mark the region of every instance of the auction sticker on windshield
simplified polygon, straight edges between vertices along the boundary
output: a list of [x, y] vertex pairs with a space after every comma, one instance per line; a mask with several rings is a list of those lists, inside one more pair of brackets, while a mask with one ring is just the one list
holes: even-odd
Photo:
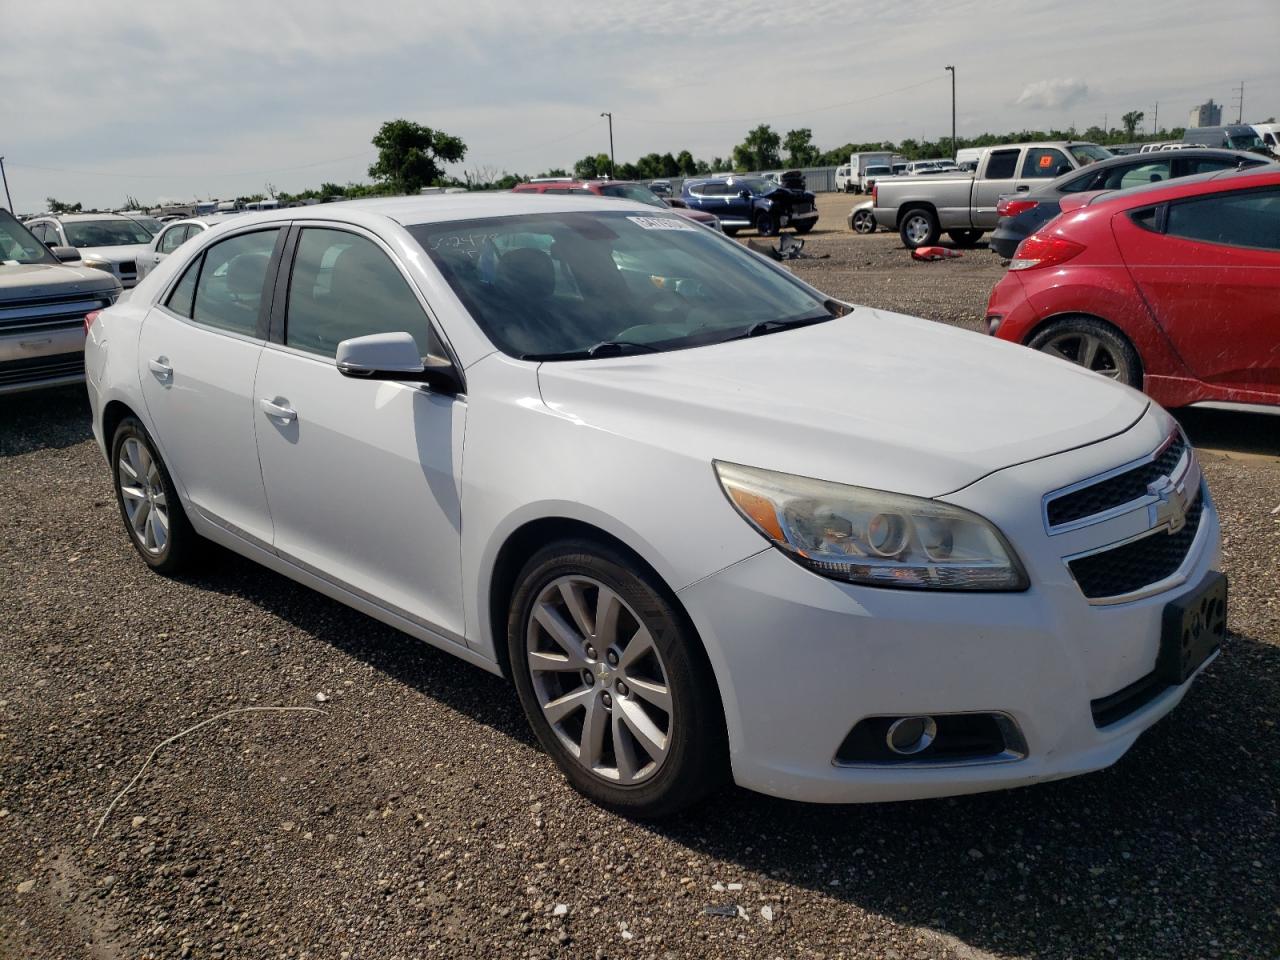
[[636, 216], [630, 216], [626, 218], [646, 230], [695, 230], [696, 228], [685, 220], [680, 218]]

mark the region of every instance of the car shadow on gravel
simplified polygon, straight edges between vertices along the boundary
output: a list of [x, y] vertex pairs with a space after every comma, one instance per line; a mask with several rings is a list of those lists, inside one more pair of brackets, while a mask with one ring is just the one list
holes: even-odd
[[926, 927], [993, 954], [1043, 958], [1217, 956], [1273, 956], [1280, 939], [1280, 917], [1274, 905], [1274, 865], [1280, 861], [1280, 749], [1275, 742], [1274, 715], [1280, 708], [1280, 649], [1250, 638], [1232, 634], [1221, 658], [1205, 672], [1179, 708], [1145, 734], [1115, 766], [1099, 773], [1020, 789], [941, 800], [835, 807], [791, 803], [733, 789], [680, 821], [648, 828], [711, 857], [904, 923]]
[[84, 385], [72, 386], [21, 393], [0, 398], [3, 412], [0, 416], [0, 457], [20, 455], [44, 449], [63, 449], [92, 438], [89, 402]]
[[1172, 411], [1194, 445], [1220, 450], [1280, 457], [1280, 407], [1276, 414], [1256, 413], [1208, 408], [1187, 407]]
[[[849, 906], [949, 935], [985, 952], [1035, 957], [1268, 955], [1262, 945], [1278, 941], [1272, 868], [1280, 859], [1276, 796], [1280, 796], [1280, 753], [1274, 735], [1274, 718], [1280, 711], [1280, 649], [1233, 633], [1222, 656], [1199, 680], [1182, 705], [1143, 737], [1115, 767], [1092, 775], [1016, 790], [949, 799], [873, 805], [823, 806], [786, 802], [730, 787], [684, 817], [656, 824], [619, 824], [620, 828], [651, 831], [719, 863], [727, 881], [756, 879], [760, 890], [784, 884], [804, 887]], [[192, 585], [240, 597], [474, 721], [537, 748], [511, 687], [503, 681], [228, 552], [219, 551], [208, 573], [188, 579]]]

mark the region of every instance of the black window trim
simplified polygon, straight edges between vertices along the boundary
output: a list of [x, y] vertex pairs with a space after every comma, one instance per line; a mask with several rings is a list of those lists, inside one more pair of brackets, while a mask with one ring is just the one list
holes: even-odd
[[288, 231], [289, 221], [248, 224], [240, 229], [222, 236], [200, 248], [184, 268], [175, 275], [152, 306], [164, 310], [167, 315], [203, 330], [257, 343], [267, 342], [269, 328], [270, 310], [274, 298], [263, 295], [255, 328], [252, 335], [203, 323], [190, 316], [184, 316], [169, 307], [169, 303], [177, 287], [188, 271], [194, 268], [196, 272], [192, 298], [192, 313], [194, 314], [195, 294], [198, 289], [208, 250], [223, 241], [247, 234], [272, 230], [278, 233], [264, 278], [264, 291], [270, 290], [274, 293], [276, 276], [278, 272], [283, 240]]
[[1163, 204], [1162, 209], [1158, 216], [1161, 228], [1161, 233], [1172, 238], [1188, 242], [1209, 244], [1213, 246], [1238, 250], [1259, 251], [1280, 255], [1280, 251], [1270, 247], [1259, 247], [1187, 237], [1177, 234], [1170, 234], [1167, 229], [1169, 209], [1175, 205], [1184, 205], [1216, 199], [1223, 199], [1231, 197], [1246, 196], [1253, 193], [1276, 192], [1280, 191], [1280, 185], [1273, 183], [1239, 189], [1215, 191], [1169, 201]]
[[273, 287], [267, 334], [264, 338], [267, 347], [336, 367], [336, 359], [312, 351], [290, 346], [286, 343], [288, 295], [301, 234], [306, 229], [322, 229], [347, 233], [370, 240], [385, 254], [404, 279], [427, 319], [429, 333], [453, 366], [463, 384], [458, 396], [466, 393], [465, 372], [435, 313], [416, 282], [399, 257], [380, 236], [364, 228], [347, 222], [317, 219], [290, 222], [286, 241], [278, 246], [279, 259]]

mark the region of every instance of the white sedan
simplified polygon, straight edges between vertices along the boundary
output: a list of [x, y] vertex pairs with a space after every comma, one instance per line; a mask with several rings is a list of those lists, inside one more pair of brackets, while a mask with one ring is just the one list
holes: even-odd
[[87, 318], [86, 368], [95, 435], [109, 463], [126, 532], [144, 561], [165, 574], [194, 561], [204, 540], [217, 542], [482, 668], [511, 678], [538, 737], [578, 790], [615, 809], [651, 817], [679, 810], [731, 778], [752, 790], [810, 801], [879, 801], [975, 792], [1050, 780], [1109, 766], [1177, 702], [1218, 651], [1226, 618], [1217, 515], [1192, 450], [1169, 415], [1138, 392], [1035, 352], [945, 326], [835, 301], [725, 237], [648, 206], [575, 197], [502, 194], [373, 200], [244, 216], [182, 244], [122, 303]]

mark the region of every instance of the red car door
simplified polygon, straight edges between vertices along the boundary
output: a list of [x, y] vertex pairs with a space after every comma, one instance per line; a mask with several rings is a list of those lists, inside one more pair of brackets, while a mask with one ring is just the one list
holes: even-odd
[[[1280, 400], [1280, 187], [1215, 193], [1171, 202], [1165, 210], [1149, 209], [1118, 213], [1111, 223], [1128, 269], [1156, 319], [1194, 377], [1224, 392], [1254, 394], [1260, 392]], [[1226, 396], [1222, 399], [1257, 400], [1255, 396]]]

